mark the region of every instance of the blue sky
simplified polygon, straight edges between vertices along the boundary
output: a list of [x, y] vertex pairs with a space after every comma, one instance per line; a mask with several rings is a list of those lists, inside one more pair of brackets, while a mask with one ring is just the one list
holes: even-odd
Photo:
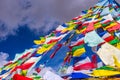
[[[2, 40], [0, 43], [0, 52], [5, 52], [9, 54], [11, 56], [7, 59], [10, 60], [14, 59], [15, 54], [18, 53], [24, 52], [25, 49], [29, 49], [30, 48], [34, 45], [33, 40], [38, 39], [39, 39], [40, 36], [43, 36], [48, 35], [46, 34], [50, 33], [50, 31], [54, 30], [54, 28], [49, 31], [48, 32], [48, 33], [45, 33], [42, 31], [38, 33], [40, 34], [36, 34], [33, 30], [32, 32], [28, 27], [25, 26], [21, 27], [17, 30], [16, 35], [13, 36], [11, 35], [6, 38], [6, 40]], [[57, 25], [56, 23], [55, 25]]]
[[12, 57], [11, 55], [9, 59], [13, 59], [14, 58], [14, 54], [16, 53], [20, 53], [24, 51], [24, 49], [30, 48], [33, 44], [33, 40], [38, 38], [40, 36], [36, 35], [26, 27], [22, 27], [24, 28], [19, 28], [18, 32], [17, 30], [17, 35], [13, 36], [9, 36], [6, 40], [2, 41], [1, 40], [0, 47], [1, 45], [0, 50], [0, 51], [8, 53], [12, 55]]
[[[0, 56], [2, 56], [0, 60], [1, 61], [0, 66], [6, 63], [6, 59], [8, 60], [12, 60], [14, 57], [16, 53], [20, 53], [24, 51], [26, 49], [32, 47], [33, 43], [33, 40], [38, 39], [39, 39], [39, 36], [43, 36], [48, 34], [57, 27], [57, 25], [61, 24], [67, 21], [68, 21], [74, 17], [78, 16], [82, 10], [88, 9], [89, 7], [94, 5], [97, 1], [98, 0], [18, 0], [11, 0], [13, 1], [7, 0], [0, 0]], [[120, 2], [120, 0], [116, 0], [116, 1]], [[86, 3], [87, 5], [84, 4]]]

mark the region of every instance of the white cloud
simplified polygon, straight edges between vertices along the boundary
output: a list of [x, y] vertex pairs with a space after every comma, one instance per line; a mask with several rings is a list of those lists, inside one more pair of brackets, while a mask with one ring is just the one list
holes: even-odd
[[[97, 1], [98, 0], [11, 0], [0, 0], [0, 39], [4, 39], [9, 35], [14, 35], [16, 34], [16, 30], [22, 25], [28, 25], [29, 28], [35, 32], [37, 31], [37, 32], [41, 31], [46, 32], [50, 29], [55, 28], [55, 26], [52, 26], [57, 22], [62, 23], [68, 21], [72, 18], [80, 14], [81, 10], [88, 9], [89, 6], [93, 6]], [[85, 5], [86, 4], [88, 5]]]
[[[34, 0], [34, 2], [30, 0], [18, 0], [20, 1], [16, 0], [11, 1], [7, 0], [1, 0], [0, 7], [0, 38], [2, 38], [2, 39], [6, 38], [6, 36], [11, 34], [13, 35], [15, 34], [17, 29], [21, 26], [24, 25], [28, 25], [31, 30], [35, 30], [40, 31], [40, 29], [44, 29], [42, 30], [47, 31], [49, 30], [48, 28], [52, 29], [52, 26], [56, 20], [54, 19], [51, 20], [49, 16], [48, 18], [45, 11], [46, 8], [41, 5], [42, 4], [41, 2], [43, 1], [39, 0], [41, 1], [37, 0]], [[48, 27], [47, 29], [46, 27], [44, 28], [42, 28], [43, 26], [48, 26]], [[47, 21], [48, 23], [48, 24], [46, 23]], [[45, 25], [46, 24], [48, 25]]]
[[7, 59], [9, 56], [9, 54], [8, 53], [0, 52], [0, 67], [1, 67], [8, 62]]

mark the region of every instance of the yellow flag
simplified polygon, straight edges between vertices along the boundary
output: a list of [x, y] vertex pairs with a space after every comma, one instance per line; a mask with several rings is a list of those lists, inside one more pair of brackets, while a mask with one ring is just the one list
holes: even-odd
[[37, 52], [37, 53], [42, 54], [48, 49], [44, 47], [41, 47]]
[[15, 63], [11, 64], [5, 67], [4, 70], [7, 70], [12, 68], [18, 65], [18, 63]]
[[45, 45], [49, 45], [47, 47], [43, 46], [39, 49], [38, 49], [37, 53], [42, 54], [47, 51], [51, 49], [56, 43], [55, 41], [54, 43], [48, 44]]
[[114, 26], [118, 24], [119, 23], [117, 23], [115, 22], [109, 25]]
[[115, 71], [105, 70], [94, 70], [93, 73], [92, 77], [93, 76], [100, 77], [104, 77], [117, 75], [120, 74], [120, 72], [119, 71]]
[[73, 54], [74, 57], [80, 56], [85, 52], [85, 48], [79, 48], [81, 49], [77, 49]]
[[42, 44], [46, 41], [45, 37], [40, 37], [40, 40], [34, 40], [34, 43], [38, 45], [41, 44]]
[[92, 10], [88, 10], [88, 13], [94, 12]]
[[74, 29], [76, 25], [77, 24], [72, 24], [70, 25], [66, 28], [61, 31], [63, 33], [67, 32], [65, 31], [70, 31]]
[[96, 29], [102, 26], [101, 23], [97, 22], [99, 23], [94, 24], [94, 28]]
[[116, 46], [120, 51], [120, 42], [119, 43], [118, 42]]
[[62, 30], [61, 33], [64, 33], [68, 31], [68, 29], [66, 28]]
[[117, 24], [118, 23], [114, 22], [112, 23], [108, 26], [103, 29], [107, 29], [117, 25]]
[[81, 30], [76, 30], [76, 33], [79, 34], [85, 31], [87, 29], [85, 28]]
[[120, 63], [117, 59], [116, 56], [113, 55], [114, 63], [119, 69], [120, 67]]
[[40, 41], [42, 40], [34, 40], [34, 43], [38, 45], [43, 43]]
[[21, 70], [21, 74], [22, 76], [26, 76], [27, 72], [27, 70]]

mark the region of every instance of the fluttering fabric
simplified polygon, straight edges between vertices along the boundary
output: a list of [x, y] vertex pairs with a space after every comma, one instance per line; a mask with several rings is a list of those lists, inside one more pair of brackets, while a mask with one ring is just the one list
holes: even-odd
[[114, 0], [100, 0], [96, 5], [87, 10], [83, 11], [82, 12], [79, 16], [74, 18], [70, 21], [58, 26], [57, 28], [48, 35], [40, 37], [40, 39], [38, 40], [34, 40], [35, 46], [34, 44], [32, 48], [26, 50], [22, 53], [17, 53], [15, 56], [14, 60], [11, 61], [7, 63], [7, 64], [0, 68], [0, 79], [10, 80], [43, 80], [41, 79], [49, 80], [80, 79], [84, 79], [96, 77], [100, 78], [103, 77], [115, 77], [116, 75], [120, 75], [120, 69], [119, 71], [120, 65], [120, 5]]

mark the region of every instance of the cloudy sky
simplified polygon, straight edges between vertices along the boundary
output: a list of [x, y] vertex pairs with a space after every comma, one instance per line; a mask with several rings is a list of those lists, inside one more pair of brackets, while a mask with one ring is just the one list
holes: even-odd
[[[0, 63], [1, 66], [4, 63], [6, 59], [10, 60], [14, 58], [14, 56], [16, 53], [20, 53], [24, 51], [24, 49], [30, 48], [33, 44], [33, 40], [35, 39], [39, 39], [39, 36], [43, 36], [47, 34], [52, 30], [54, 30], [57, 26], [58, 25], [70, 20], [74, 17], [78, 16], [82, 10], [88, 9], [88, 8], [93, 6], [99, 0], [0, 0], [0, 61], [3, 61], [3, 63]], [[120, 0], [115, 0], [119, 2], [120, 2]]]

